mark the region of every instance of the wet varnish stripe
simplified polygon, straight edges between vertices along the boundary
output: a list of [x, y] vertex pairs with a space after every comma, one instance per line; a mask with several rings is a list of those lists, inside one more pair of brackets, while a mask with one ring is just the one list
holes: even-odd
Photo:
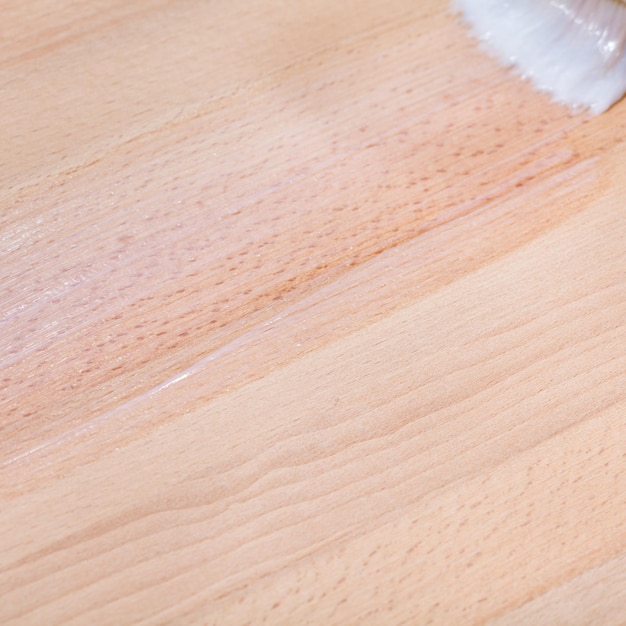
[[[410, 244], [443, 223], [471, 213], [508, 194], [532, 193], [543, 178], [583, 166], [581, 157], [571, 147], [566, 135], [585, 121], [547, 103], [524, 85], [514, 81], [472, 47], [457, 24], [443, 11], [374, 24], [363, 33], [348, 32], [331, 46], [312, 39], [313, 52], [292, 59], [271, 56], [278, 69], [251, 83], [247, 74], [242, 93], [229, 85], [226, 102], [215, 108], [216, 87], [206, 90], [206, 111], [186, 116], [130, 141], [120, 134], [118, 148], [39, 184], [11, 199], [3, 222], [6, 256], [0, 290], [4, 304], [2, 370], [8, 458], [14, 458], [105, 415], [174, 378], [209, 356], [246, 337], [323, 287], [345, 278], [380, 254]], [[220, 360], [208, 376], [219, 392], [226, 370], [231, 384], [241, 384], [302, 353], [300, 346], [284, 347], [273, 356], [252, 360], [249, 350], [240, 356], [234, 372]], [[472, 262], [475, 266], [526, 240], [529, 226], [523, 212], [509, 215], [508, 233]], [[378, 299], [358, 321], [353, 309], [344, 311], [344, 332], [385, 308], [411, 301], [400, 293]], [[535, 233], [569, 215], [573, 207], [545, 205], [545, 218], [532, 228]], [[429, 274], [429, 282], [444, 283], [454, 279], [451, 266]], [[577, 198], [593, 191], [586, 174], [572, 191]], [[458, 58], [471, 56], [472, 74], [457, 72]], [[451, 42], [450, 51], [432, 63], [432, 56], [441, 41]], [[320, 318], [320, 330], [308, 332], [332, 340], [327, 320]], [[167, 96], [153, 116], [172, 108]], [[232, 51], [233, 73], [240, 64]], [[45, 395], [31, 392], [45, 385]], [[54, 366], [70, 353], [63, 367]]]

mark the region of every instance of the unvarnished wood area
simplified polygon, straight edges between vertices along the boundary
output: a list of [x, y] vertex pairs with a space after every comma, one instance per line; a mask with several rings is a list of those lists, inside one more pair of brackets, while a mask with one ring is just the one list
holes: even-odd
[[626, 102], [597, 118], [572, 113], [545, 97], [485, 56], [441, 0], [122, 0], [2, 0], [0, 37], [0, 622], [4, 625], [459, 625], [463, 624], [589, 626], [626, 624]]

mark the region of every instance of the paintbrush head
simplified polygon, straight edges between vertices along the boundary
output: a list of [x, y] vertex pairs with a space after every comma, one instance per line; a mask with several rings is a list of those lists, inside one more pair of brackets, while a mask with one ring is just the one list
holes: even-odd
[[603, 112], [626, 93], [626, 5], [618, 0], [455, 0], [454, 5], [489, 49], [508, 65], [514, 66], [525, 77], [529, 78], [539, 89], [551, 93], [554, 99], [575, 108], [586, 108], [595, 113]]

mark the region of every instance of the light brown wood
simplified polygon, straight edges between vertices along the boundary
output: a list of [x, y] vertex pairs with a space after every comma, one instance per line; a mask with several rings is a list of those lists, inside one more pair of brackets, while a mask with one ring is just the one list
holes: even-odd
[[538, 94], [483, 55], [442, 1], [389, 2], [128, 0], [2, 2], [3, 37], [0, 43], [0, 259], [0, 624], [138, 624], [375, 624], [612, 625], [626, 622], [626, 103], [597, 118], [573, 114]]

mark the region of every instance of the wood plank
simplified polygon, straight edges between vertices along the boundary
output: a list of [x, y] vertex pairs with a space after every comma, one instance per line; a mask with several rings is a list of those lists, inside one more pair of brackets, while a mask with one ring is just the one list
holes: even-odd
[[0, 621], [4, 624], [556, 624], [625, 624], [626, 245], [625, 104], [595, 119], [551, 103], [482, 54], [444, 3], [252, 0], [244, 5], [218, 0], [137, 0], [115, 3], [36, 0], [28, 5], [5, 0], [7, 22], [0, 46], [0, 205]]

